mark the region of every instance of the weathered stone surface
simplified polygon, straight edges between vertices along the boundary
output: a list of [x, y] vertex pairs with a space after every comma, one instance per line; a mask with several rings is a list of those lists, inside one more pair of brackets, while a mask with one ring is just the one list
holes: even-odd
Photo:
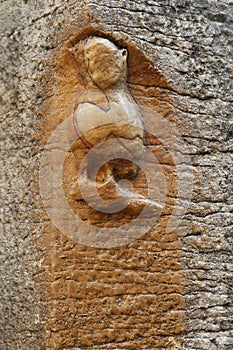
[[[1, 2], [1, 36], [0, 40], [1, 90], [2, 140], [4, 144], [2, 160], [3, 178], [3, 202], [4, 208], [0, 263], [1, 269], [1, 328], [0, 349], [176, 349], [231, 349], [233, 345], [232, 319], [232, 177], [231, 173], [232, 159], [232, 1], [155, 1], [103, 1], [11, 1]], [[149, 104], [156, 100], [163, 106], [173, 104], [176, 113], [169, 115], [189, 149], [195, 176], [192, 201], [177, 233], [163, 236], [164, 224], [162, 219], [160, 228], [137, 241], [132, 246], [108, 251], [82, 247], [67, 239], [53, 228], [45, 214], [39, 197], [36, 173], [39, 169], [40, 139], [34, 135], [39, 132], [42, 116], [35, 113], [41, 109], [43, 100], [51, 99], [50, 110], [43, 112], [47, 135], [61, 122], [64, 111], [68, 109], [77, 91], [75, 70], [63, 55], [57, 81], [49, 63], [55, 51], [61, 54], [63, 46], [72, 35], [90, 23], [102, 26], [103, 30], [126, 36], [146, 54], [150, 57], [171, 83], [150, 83], [150, 76], [140, 64], [141, 56], [132, 61], [128, 79], [131, 92], [138, 102]], [[64, 109], [59, 116], [46, 120], [61, 103]], [[162, 148], [160, 161], [166, 163]], [[65, 61], [70, 70], [62, 70]], [[69, 92], [60, 96], [56, 91]], [[67, 89], [66, 81], [73, 87]], [[36, 243], [40, 237], [40, 247]]]

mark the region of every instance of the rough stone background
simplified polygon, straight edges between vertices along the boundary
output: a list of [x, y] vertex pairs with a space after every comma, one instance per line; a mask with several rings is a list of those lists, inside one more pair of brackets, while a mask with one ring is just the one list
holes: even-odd
[[[182, 245], [180, 250], [185, 281], [184, 298], [186, 303], [184, 324], [182, 333], [183, 349], [191, 350], [198, 349], [231, 349], [233, 345], [232, 320], [232, 178], [232, 100], [232, 73], [233, 1], [182, 0], [160, 1], [131, 0], [69, 1], [31, 1], [7, 0], [0, 3], [1, 23], [0, 45], [2, 141], [3, 145], [1, 170], [3, 170], [3, 229], [1, 235], [0, 257], [1, 279], [0, 289], [1, 301], [0, 322], [1, 326], [0, 349], [57, 349], [56, 343], [52, 346], [45, 345], [46, 333], [46, 301], [40, 291], [39, 276], [44, 273], [43, 254], [37, 247], [37, 241], [43, 222], [43, 215], [40, 219], [40, 201], [35, 178], [39, 166], [40, 146], [34, 132], [39, 132], [40, 117], [37, 113], [41, 106], [44, 95], [38, 92], [38, 87], [42, 86], [41, 78], [48, 64], [48, 58], [60, 43], [61, 34], [68, 37], [73, 30], [81, 28], [86, 23], [101, 23], [108, 30], [127, 34], [147, 55], [156, 60], [157, 67], [170, 79], [172, 89], [170, 93], [176, 110], [174, 121], [180, 133], [190, 148], [190, 154], [195, 171], [195, 180], [192, 202], [181, 226]], [[78, 347], [72, 349], [119, 349], [123, 347], [112, 344], [106, 345], [107, 345]], [[142, 349], [157, 349], [153, 344], [147, 345], [146, 337]], [[176, 345], [172, 342], [165, 349], [174, 349]], [[129, 340], [123, 348], [132, 348]]]

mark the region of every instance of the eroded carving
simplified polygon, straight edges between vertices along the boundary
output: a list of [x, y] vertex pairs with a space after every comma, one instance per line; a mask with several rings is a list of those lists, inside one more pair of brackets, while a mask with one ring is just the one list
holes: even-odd
[[[158, 94], [156, 87], [161, 77], [156, 71], [154, 82], [146, 75], [145, 80], [149, 86], [153, 83], [153, 88], [144, 89], [137, 77], [135, 87], [132, 91], [143, 111], [143, 120], [138, 106], [127, 88], [127, 68], [131, 70], [135, 62], [135, 56], [140, 62], [140, 58], [129, 43], [130, 61], [127, 67], [127, 50], [118, 47], [109, 40], [97, 37], [91, 37], [87, 39], [69, 43], [69, 48], [63, 52], [64, 57], [59, 63], [62, 74], [61, 88], [54, 98], [53, 106], [58, 115], [64, 111], [64, 120], [56, 129], [48, 140], [41, 169], [40, 182], [47, 211], [58, 229], [76, 241], [88, 245], [102, 247], [117, 246], [131, 242], [146, 233], [164, 210], [167, 192], [166, 177], [170, 177], [170, 168], [163, 169], [157, 156], [162, 157], [162, 164], [168, 163], [167, 153], [161, 151], [163, 142], [169, 146], [172, 133], [166, 118], [168, 111], [167, 105], [157, 99], [151, 101], [151, 94]], [[126, 152], [117, 152], [119, 144]], [[144, 148], [144, 132], [146, 132], [147, 137]], [[147, 109], [148, 99], [152, 105]], [[147, 67], [147, 59], [142, 65]], [[173, 182], [171, 187], [174, 195]], [[66, 71], [66, 62], [69, 67]]]
[[[144, 135], [142, 117], [139, 108], [132, 97], [127, 86], [127, 49], [120, 49], [108, 39], [97, 37], [90, 37], [84, 41], [84, 52], [85, 64], [88, 74], [88, 98], [85, 98], [85, 94], [77, 105], [74, 112], [74, 121], [79, 134], [88, 147], [94, 147], [102, 142], [106, 141], [113, 138], [118, 138], [125, 147], [130, 149], [133, 155], [137, 158], [142, 156], [144, 149], [143, 141]], [[97, 180], [100, 178], [102, 182], [109, 180], [109, 177], [131, 177], [135, 175], [137, 170], [136, 167], [128, 162], [121, 163], [114, 161], [103, 168], [103, 171], [99, 173]]]

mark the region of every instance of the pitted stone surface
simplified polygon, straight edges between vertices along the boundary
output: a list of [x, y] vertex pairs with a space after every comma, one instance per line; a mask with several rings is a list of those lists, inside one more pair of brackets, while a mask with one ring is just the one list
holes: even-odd
[[[224, 0], [218, 1], [143, 1], [86, 1], [81, 4], [75, 1], [7, 1], [0, 3], [1, 17], [0, 61], [1, 67], [1, 107], [3, 116], [1, 141], [5, 144], [2, 158], [3, 180], [3, 233], [1, 237], [1, 326], [0, 349], [116, 349], [180, 349], [179, 333], [183, 341], [183, 350], [209, 349], [225, 350], [233, 347], [231, 278], [232, 272], [232, 191], [231, 165], [232, 161], [232, 2]], [[175, 236], [164, 242], [161, 237], [144, 241], [143, 250], [140, 241], [131, 249], [123, 249], [113, 255], [81, 248], [77, 255], [71, 242], [67, 242], [56, 233], [52, 241], [50, 235], [43, 234], [44, 244], [48, 249], [45, 255], [38, 250], [35, 242], [46, 219], [42, 210], [34, 173], [38, 170], [39, 141], [33, 134], [39, 132], [40, 116], [35, 113], [41, 106], [42, 100], [54, 95], [51, 88], [46, 97], [42, 88], [40, 92], [37, 87], [42, 86], [41, 77], [48, 65], [48, 61], [56, 47], [76, 30], [82, 28], [84, 23], [100, 23], [108, 30], [128, 35], [154, 62], [170, 81], [169, 93], [176, 111], [173, 120], [180, 133], [190, 148], [190, 153], [195, 171], [195, 180], [192, 202], [179, 230], [180, 244]], [[135, 97], [145, 95], [148, 102], [152, 96], [158, 96], [162, 100], [161, 92], [169, 88], [147, 85], [142, 72], [136, 68], [129, 77], [130, 88]], [[173, 307], [178, 305], [183, 312], [170, 315], [169, 328], [174, 318], [174, 335], [163, 336], [167, 329], [159, 329], [155, 305], [163, 306], [164, 297]], [[94, 321], [106, 329], [98, 336], [94, 335], [90, 344]], [[178, 316], [184, 312], [182, 331], [176, 328]], [[43, 275], [46, 264], [48, 268], [47, 281], [42, 281], [38, 276]], [[134, 325], [140, 312], [142, 328]], [[109, 330], [109, 318], [115, 322], [116, 329]], [[180, 290], [180, 273], [185, 275], [184, 284]], [[144, 321], [150, 319], [153, 326], [145, 326]], [[157, 283], [165, 288], [157, 291]], [[165, 345], [161, 345], [160, 340], [165, 338]], [[127, 332], [127, 326], [136, 332]], [[81, 326], [77, 333], [76, 322]], [[143, 284], [143, 293], [138, 289]], [[65, 315], [62, 323], [57, 322]], [[120, 325], [124, 325], [125, 331], [121, 330]], [[91, 297], [92, 305], [86, 295]], [[80, 296], [77, 302], [77, 290]]]

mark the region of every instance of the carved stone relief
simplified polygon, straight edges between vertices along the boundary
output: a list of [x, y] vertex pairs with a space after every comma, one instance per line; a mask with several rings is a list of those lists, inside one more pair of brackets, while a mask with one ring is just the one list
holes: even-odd
[[[94, 147], [98, 144], [117, 137], [126, 147], [129, 147], [134, 157], [138, 158], [142, 156], [144, 151], [144, 147], [143, 142], [144, 138], [144, 134], [142, 118], [139, 108], [132, 97], [127, 86], [127, 49], [120, 49], [107, 39], [96, 37], [90, 37], [84, 41], [84, 50], [85, 64], [88, 74], [88, 100], [84, 94], [74, 110], [74, 122], [78, 133], [88, 147]], [[108, 164], [108, 167], [104, 169], [105, 173], [97, 174], [102, 182], [113, 175], [118, 177], [125, 176], [127, 172], [129, 177], [136, 174], [136, 167], [128, 162], [122, 163], [120, 167], [115, 161], [114, 164]], [[116, 166], [118, 169], [116, 174]]]
[[[44, 109], [43, 137], [47, 148], [45, 154], [53, 153], [41, 169], [46, 171], [51, 160], [51, 178], [44, 173], [44, 183], [51, 185], [51, 191], [47, 190], [44, 202], [51, 224], [46, 223], [41, 243], [47, 258], [43, 280], [49, 281], [49, 306], [51, 310], [46, 327], [48, 333], [47, 348], [82, 347], [99, 348], [106, 343], [106, 331], [114, 344], [124, 347], [129, 338], [134, 349], [145, 346], [135, 335], [135, 330], [142, 329], [143, 336], [148, 333], [146, 346], [152, 348], [169, 348], [174, 336], [182, 330], [182, 278], [177, 261], [180, 253], [180, 243], [176, 232], [167, 232], [168, 221], [174, 206], [177, 193], [177, 176], [174, 159], [170, 148], [171, 132], [166, 126], [173, 113], [172, 103], [168, 95], [168, 84], [163, 74], [159, 72], [148, 57], [130, 41], [113, 38], [111, 34], [92, 31], [79, 35], [61, 45], [54, 60], [56, 69], [52, 83], [52, 93]], [[132, 322], [127, 329], [127, 333], [109, 330], [109, 319], [114, 329], [119, 329], [124, 305], [132, 312]], [[140, 309], [143, 304], [150, 311], [146, 317], [141, 318]], [[147, 275], [142, 284], [138, 284], [138, 270]], [[128, 271], [132, 274], [135, 282], [130, 281]], [[153, 314], [153, 328], [148, 329]], [[95, 209], [95, 205], [101, 205], [102, 210]], [[72, 324], [72, 335], [67, 324]], [[109, 211], [112, 206], [119, 211]], [[127, 273], [117, 274], [127, 268]], [[59, 170], [61, 182], [57, 182]], [[114, 313], [113, 304], [116, 309], [117, 319]], [[96, 321], [101, 313], [101, 321]], [[63, 325], [58, 330], [56, 324]], [[60, 162], [59, 169], [55, 161]], [[65, 308], [59, 306], [64, 302]], [[150, 299], [145, 299], [145, 293]], [[108, 275], [106, 284], [106, 270]], [[169, 291], [169, 298], [165, 295]]]
[[[77, 71], [83, 87], [80, 94], [74, 96], [73, 112], [69, 113], [53, 134], [47, 143], [52, 145], [45, 154], [51, 154], [50, 158], [45, 160], [43, 169], [47, 169], [46, 162], [52, 164], [50, 174], [44, 174], [41, 183], [41, 189], [46, 181], [43, 180], [49, 177], [55, 192], [53, 196], [46, 204], [47, 208], [58, 208], [51, 211], [55, 225], [69, 236], [83, 244], [108, 247], [125, 244], [139, 237], [148, 231], [164, 209], [167, 193], [167, 185], [166, 174], [162, 168], [159, 160], [150, 149], [143, 144], [150, 139], [145, 134], [145, 115], [152, 135], [152, 140], [158, 144], [164, 141], [169, 145], [172, 137], [172, 130], [168, 128], [169, 123], [163, 120], [163, 113], [168, 114], [164, 109], [160, 114], [158, 101], [156, 109], [143, 108], [143, 113], [128, 89], [127, 76], [128, 60], [128, 50], [123, 46], [118, 46], [108, 39], [97, 36], [88, 36], [69, 49], [68, 54], [75, 59], [74, 71]], [[96, 230], [86, 224], [87, 220], [94, 225], [100, 225], [98, 238], [96, 243]], [[59, 159], [60, 155], [55, 152], [56, 148], [64, 150], [59, 162], [54, 163], [54, 159]], [[69, 81], [65, 80], [65, 93], [69, 92]], [[49, 189], [47, 185], [44, 198], [49, 198]], [[106, 225], [113, 228], [111, 232], [106, 233]], [[160, 81], [162, 75], [153, 73]], [[151, 83], [152, 76], [148, 77], [147, 83]], [[69, 223], [70, 230], [67, 229], [67, 219]], [[118, 227], [115, 233], [113, 227]], [[114, 233], [114, 243], [111, 236]]]

